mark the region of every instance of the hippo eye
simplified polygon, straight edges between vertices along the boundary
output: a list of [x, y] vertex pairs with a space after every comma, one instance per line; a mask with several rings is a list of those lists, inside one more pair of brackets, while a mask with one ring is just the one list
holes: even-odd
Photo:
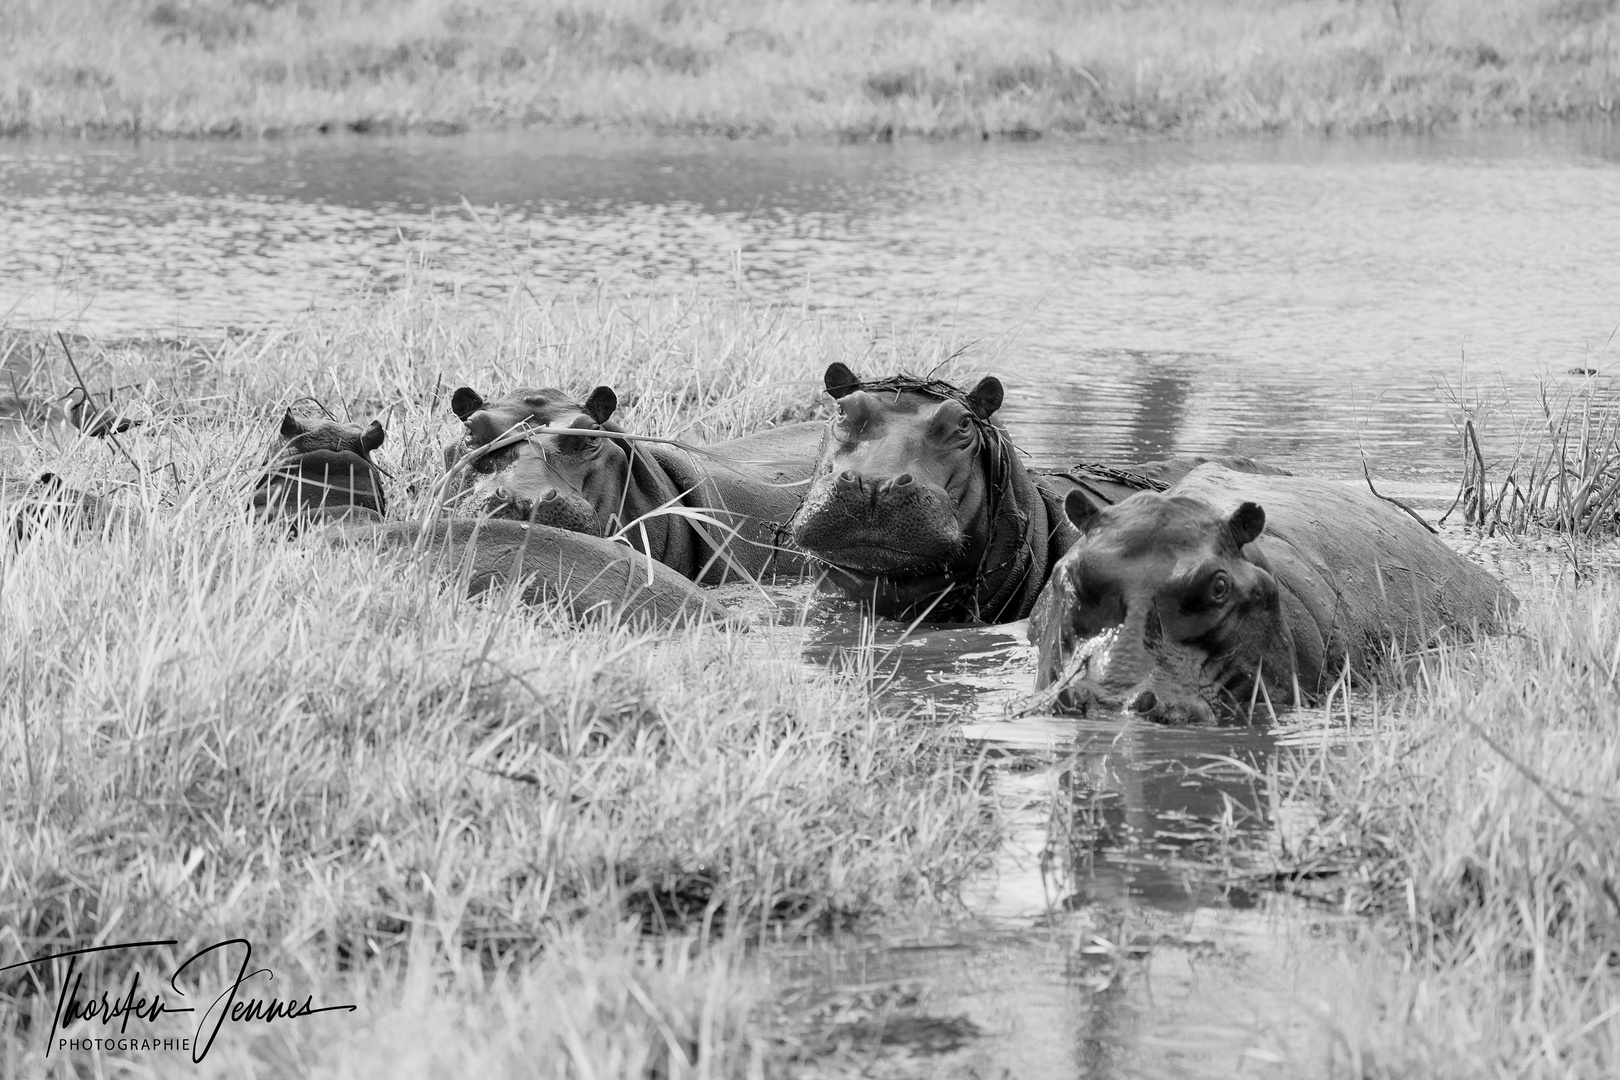
[[558, 440], [556, 447], [557, 452], [565, 457], [587, 459], [596, 456], [600, 449], [599, 440], [591, 437], [573, 436], [565, 436]]
[[1224, 571], [1216, 571], [1210, 580], [1208, 587], [1208, 596], [1210, 601], [1216, 604], [1223, 603], [1229, 595], [1231, 584], [1229, 575]]

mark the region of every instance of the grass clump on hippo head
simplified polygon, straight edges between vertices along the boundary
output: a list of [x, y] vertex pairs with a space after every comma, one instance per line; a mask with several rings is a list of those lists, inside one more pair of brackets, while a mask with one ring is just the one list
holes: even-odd
[[1038, 649], [1037, 698], [1061, 713], [1117, 708], [1159, 721], [1203, 721], [1314, 702], [1342, 676], [1372, 676], [1391, 647], [1410, 649], [1495, 628], [1515, 601], [1502, 583], [1454, 551], [1407, 513], [1372, 495], [1341, 484], [1303, 477], [1247, 474], [1205, 463], [1164, 492], [1142, 492], [1111, 506], [1099, 506], [1079, 491], [1068, 494], [1064, 509], [1081, 536], [1054, 569], [1031, 620], [1030, 637]]
[[792, 539], [826, 568], [828, 583], [886, 617], [1005, 621], [1027, 615], [1056, 551], [1048, 550], [1065, 527], [1052, 519], [1046, 500], [1016, 458], [1016, 451], [995, 416], [1005, 395], [1000, 380], [988, 375], [967, 391], [942, 380], [902, 375], [864, 382], [844, 364], [834, 362], [825, 373], [826, 391], [837, 403], [808, 492], [792, 524]]
[[252, 513], [262, 519], [288, 519], [295, 522], [339, 518], [380, 520], [387, 511], [380, 470], [371, 456], [385, 442], [386, 432], [377, 419], [364, 428], [327, 417], [299, 417], [289, 409], [284, 414], [251, 499]]

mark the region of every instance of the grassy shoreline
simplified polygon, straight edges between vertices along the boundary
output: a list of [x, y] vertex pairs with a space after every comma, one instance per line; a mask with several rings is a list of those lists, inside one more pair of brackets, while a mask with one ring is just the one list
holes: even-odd
[[1371, 916], [1406, 974], [1377, 991], [1387, 1015], [1405, 1016], [1401, 1024], [1377, 1023], [1345, 1034], [1371, 1052], [1381, 1076], [1611, 1076], [1620, 1062], [1620, 867], [1613, 839], [1620, 826], [1620, 803], [1613, 797], [1620, 771], [1620, 706], [1615, 695], [1620, 639], [1616, 581], [1602, 577], [1594, 583], [1548, 582], [1526, 601], [1515, 632], [1479, 645], [1412, 658], [1412, 682], [1357, 725], [1372, 734], [1325, 752], [1300, 752], [1284, 770], [1284, 783], [1317, 807], [1322, 818], [1295, 853], [1304, 869], [1341, 866], [1339, 908]]
[[[357, 550], [314, 550], [254, 536], [239, 514], [264, 438], [281, 406], [308, 393], [357, 421], [385, 411], [398, 511], [408, 513], [455, 425], [443, 403], [447, 385], [617, 384], [633, 429], [703, 441], [814, 413], [820, 369], [836, 358], [860, 370], [932, 367], [953, 342], [888, 338], [847, 319], [717, 297], [626, 300], [600, 292], [491, 309], [417, 290], [360, 300], [304, 323], [191, 347], [73, 344], [94, 387], [139, 385], [122, 400], [149, 423], [127, 441], [149, 482], [115, 453], [46, 436], [11, 450], [8, 473], [47, 467], [150, 512], [150, 522], [88, 546], [50, 535], [0, 559], [0, 668], [22, 674], [0, 690], [0, 961], [74, 942], [180, 936], [166, 963], [223, 934], [245, 937], [288, 989], [363, 1010], [253, 1031], [229, 1027], [199, 1075], [548, 1075], [751, 1076], [785, 1071], [774, 988], [755, 947], [834, 927], [943, 911], [999, 833], [976, 757], [947, 726], [897, 723], [879, 713], [864, 677], [811, 672], [765, 628], [642, 636], [522, 609], [497, 596], [469, 602], [428, 572], [380, 565]], [[1355, 1066], [1334, 1076], [1606, 1075], [1620, 1059], [1619, 907], [1612, 911], [1620, 765], [1620, 596], [1605, 583], [1537, 589], [1514, 635], [1413, 660], [1414, 679], [1355, 720], [1360, 740], [1297, 756], [1272, 785], [1312, 809], [1314, 831], [1289, 833], [1297, 866], [1336, 871], [1340, 906], [1368, 916], [1373, 933], [1343, 948], [1353, 977], [1334, 985], [1334, 1031]], [[0, 1074], [137, 1076], [149, 1063], [107, 1055], [40, 1055], [53, 1000], [12, 972], [0, 977]], [[24, 396], [42, 402], [68, 378], [56, 343], [0, 335], [0, 355]], [[92, 967], [97, 986], [120, 986], [134, 961]]]
[[19, 0], [0, 11], [0, 133], [233, 137], [338, 130], [456, 131], [542, 123], [738, 137], [867, 139], [1068, 136], [1317, 130], [1340, 132], [1616, 115], [1620, 102], [1620, 14], [1609, 0], [1422, 0], [1418, 2], [1152, 0], [1128, 5], [1080, 0], [983, 0], [979, 2], [660, 0], [512, 5], [490, 0], [415, 0], [386, 6], [370, 0]]
[[[243, 520], [244, 500], [278, 410], [307, 393], [358, 419], [386, 409], [396, 515], [420, 505], [453, 428], [445, 386], [618, 382], [636, 430], [702, 440], [810, 411], [816, 391], [797, 377], [833, 356], [860, 363], [863, 337], [732, 301], [617, 301], [596, 293], [542, 307], [458, 308], [415, 293], [374, 299], [308, 324], [212, 343], [204, 366], [190, 347], [75, 344], [76, 360], [94, 387], [136, 384], [121, 400], [147, 423], [123, 440], [142, 471], [101, 445], [50, 430], [7, 448], [6, 473], [25, 475], [46, 466], [135, 510], [93, 543], [49, 533], [0, 558], [0, 737], [0, 964], [89, 943], [179, 938], [177, 945], [86, 960], [86, 985], [115, 994], [140, 970], [148, 987], [203, 944], [241, 936], [277, 980], [257, 992], [364, 1008], [266, 1027], [228, 1024], [197, 1075], [579, 1075], [752, 1076], [780, 1051], [769, 987], [749, 946], [921, 909], [942, 910], [997, 836], [974, 756], [943, 726], [898, 724], [877, 710], [863, 674], [812, 671], [764, 625], [744, 635], [718, 626], [661, 635], [570, 622], [504, 595], [469, 600], [432, 569], [382, 562], [371, 552], [276, 542]], [[105, 1050], [43, 1054], [63, 968], [46, 980], [0, 973], [0, 1075], [141, 1075], [190, 1062]], [[54, 341], [4, 341], [24, 396], [41, 399], [68, 377]], [[182, 1038], [197, 1025], [161, 1017], [142, 1032]], [[208, 1001], [222, 984], [212, 968], [200, 981]]]

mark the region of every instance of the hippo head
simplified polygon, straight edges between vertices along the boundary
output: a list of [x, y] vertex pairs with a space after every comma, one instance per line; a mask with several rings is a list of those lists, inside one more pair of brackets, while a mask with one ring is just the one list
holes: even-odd
[[337, 453], [352, 453], [368, 461], [372, 453], [384, 444], [386, 432], [379, 420], [373, 420], [364, 430], [357, 425], [321, 417], [296, 417], [289, 408], [284, 414], [271, 449], [270, 458], [286, 457], [321, 451]]
[[[558, 389], [521, 388], [496, 401], [487, 402], [471, 387], [462, 387], [453, 394], [451, 407], [466, 428], [465, 450], [491, 449], [471, 461], [472, 487], [484, 510], [492, 516], [521, 520], [594, 535], [609, 535], [616, 527], [615, 518], [624, 499], [630, 460], [621, 440], [583, 432], [622, 431], [609, 421], [618, 404], [613, 389], [598, 385], [581, 404]], [[578, 430], [580, 435], [524, 432], [534, 427]]]
[[985, 377], [968, 393], [938, 381], [901, 377], [864, 384], [845, 364], [833, 363], [825, 373], [825, 387], [837, 405], [806, 496], [790, 527], [795, 543], [827, 566], [829, 582], [854, 598], [874, 603], [880, 614], [903, 618], [933, 609], [940, 618], [955, 614], [933, 606], [965, 584], [969, 588], [989, 543], [998, 495], [992, 472], [1012, 457], [1003, 432], [991, 419], [1003, 400], [1003, 387], [995, 377]]
[[365, 428], [328, 418], [296, 416], [290, 409], [285, 412], [266, 458], [265, 471], [257, 483], [252, 500], [253, 512], [262, 517], [292, 517], [312, 515], [341, 515], [356, 511], [380, 517], [386, 507], [378, 468], [370, 455], [385, 442], [385, 428], [375, 419]]
[[1030, 635], [1038, 650], [1037, 690], [1054, 687], [1056, 711], [1085, 713], [1092, 705], [1170, 722], [1207, 721], [1246, 710], [1258, 701], [1280, 705], [1297, 697], [1293, 652], [1276, 580], [1254, 542], [1264, 529], [1265, 511], [1255, 502], [1244, 502], [1228, 515], [1200, 499], [1145, 491], [1103, 508], [1077, 490], [1066, 497], [1065, 512], [1082, 536], [1056, 565], [1032, 616]]

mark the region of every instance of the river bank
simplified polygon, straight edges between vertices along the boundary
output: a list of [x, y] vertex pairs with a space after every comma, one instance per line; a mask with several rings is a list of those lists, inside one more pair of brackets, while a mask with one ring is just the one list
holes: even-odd
[[[165, 979], [184, 958], [218, 940], [241, 939], [276, 980], [243, 993], [357, 1008], [267, 1026], [226, 1023], [201, 1075], [414, 1075], [475, 1065], [488, 1075], [753, 1075], [785, 1045], [749, 944], [816, 934], [887, 914], [943, 906], [995, 842], [997, 823], [979, 794], [978, 762], [945, 727], [896, 725], [875, 708], [863, 671], [813, 671], [764, 627], [643, 634], [526, 608], [511, 595], [469, 601], [451, 578], [358, 552], [277, 542], [246, 522], [243, 504], [280, 409], [312, 397], [343, 417], [382, 417], [396, 513], [418, 509], [456, 425], [444, 402], [452, 379], [505, 387], [516, 377], [573, 387], [618, 382], [627, 422], [655, 435], [701, 438], [810, 412], [816, 392], [794, 376], [836, 340], [772, 312], [725, 305], [606, 302], [457, 312], [421, 295], [360, 304], [335, 321], [210, 342], [71, 342], [79, 370], [141, 424], [121, 439], [126, 456], [74, 435], [51, 410], [60, 382], [73, 380], [58, 340], [11, 335], [3, 343], [8, 385], [32, 406], [6, 446], [7, 474], [27, 476], [47, 466], [129, 511], [92, 549], [61, 533], [0, 551], [0, 665], [13, 676], [0, 700], [0, 922], [5, 964], [94, 943], [159, 942], [84, 960], [86, 999], [134, 980], [180, 1008]], [[0, 972], [0, 1073], [10, 1076], [120, 1075], [187, 1064], [184, 1053], [123, 1045], [53, 1046], [63, 970]], [[125, 1020], [121, 1036], [181, 1039], [201, 1025], [168, 1015]], [[75, 1038], [110, 1034], [93, 1020], [61, 1032]], [[217, 994], [213, 967], [186, 988]]]
[[1333, 907], [1368, 916], [1405, 972], [1397, 979], [1370, 979], [1360, 988], [1382, 1013], [1365, 1012], [1346, 1030], [1346, 1043], [1360, 1045], [1372, 1067], [1363, 1076], [1612, 1076], [1620, 1062], [1620, 891], [1620, 866], [1613, 839], [1620, 826], [1620, 808], [1613, 796], [1620, 771], [1620, 715], [1615, 694], [1620, 638], [1612, 548], [1608, 567], [1582, 585], [1570, 573], [1545, 580], [1524, 601], [1515, 633], [1477, 645], [1410, 658], [1410, 683], [1342, 725], [1360, 735], [1326, 752], [1305, 752], [1286, 760], [1279, 786], [1307, 800], [1321, 816], [1290, 854], [1307, 891], [1321, 885], [1307, 879], [1326, 872]]
[[545, 124], [746, 137], [831, 139], [1091, 137], [1284, 131], [1352, 132], [1612, 115], [1620, 105], [1620, 14], [1604, 0], [1505, 0], [1482, 7], [1457, 0], [1391, 3], [1154, 0], [1130, 5], [1020, 0], [925, 4], [847, 0], [754, 4], [728, 0], [626, 0], [587, 6], [550, 2], [515, 7], [482, 0], [419, 0], [381, 12], [369, 3], [164, 0], [127, 5], [98, 0], [10, 4], [0, 19], [0, 133], [230, 138], [340, 130], [454, 131]]
[[[256, 1033], [230, 1024], [209, 1060], [222, 1073], [382, 1075], [471, 1062], [488, 1075], [586, 1074], [750, 1076], [778, 1070], [870, 1023], [805, 1034], [815, 1017], [759, 961], [836, 930], [962, 916], [955, 899], [1002, 833], [1001, 815], [985, 798], [984, 758], [947, 723], [905, 723], [879, 709], [871, 672], [815, 673], [798, 659], [802, 638], [705, 630], [660, 637], [569, 624], [495, 600], [468, 602], [430, 572], [388, 570], [354, 551], [310, 551], [255, 536], [239, 513], [263, 437], [281, 407], [306, 394], [357, 420], [383, 414], [390, 433], [382, 454], [408, 513], [454, 425], [442, 403], [446, 384], [615, 383], [634, 429], [703, 440], [814, 413], [817, 380], [799, 378], [836, 357], [867, 370], [930, 367], [958, 343], [915, 336], [883, 343], [844, 319], [731, 299], [632, 301], [597, 292], [543, 306], [517, 299], [499, 313], [425, 292], [373, 298], [303, 324], [191, 344], [72, 342], [81, 370], [148, 422], [126, 440], [147, 480], [105, 447], [60, 441], [47, 411], [29, 418], [43, 434], [12, 452], [8, 472], [45, 467], [143, 508], [151, 524], [103, 540], [94, 560], [66, 538], [45, 538], [0, 563], [0, 664], [24, 673], [0, 704], [0, 838], [14, 855], [0, 911], [26, 953], [86, 942], [181, 937], [174, 957], [223, 935], [251, 939], [257, 960], [318, 1003], [362, 1007]], [[1365, 917], [1366, 934], [1316, 930], [1311, 912], [1275, 915], [1275, 939], [1312, 941], [1311, 1005], [1335, 1049], [1301, 1076], [1605, 1075], [1620, 1048], [1620, 995], [1613, 976], [1614, 803], [1617, 727], [1612, 687], [1620, 637], [1611, 585], [1527, 589], [1517, 634], [1421, 658], [1374, 702], [1331, 703], [1319, 722], [1352, 735], [1286, 761], [1263, 785], [1272, 805], [1292, 808], [1275, 879]], [[92, 1058], [40, 1056], [53, 1000], [9, 972], [0, 987], [0, 1066], [7, 1075], [70, 1075]], [[68, 377], [56, 341], [19, 335], [5, 344], [9, 382], [43, 405]], [[1133, 965], [1211, 947], [1148, 936], [1140, 947], [1070, 942], [1087, 978], [1132, 979]], [[920, 1013], [915, 1029], [973, 1044], [972, 1028], [926, 1015], [929, 998], [884, 988], [846, 995], [882, 1017]], [[123, 985], [135, 962], [106, 960], [89, 970], [98, 985]], [[1061, 835], [1075, 795], [1059, 785], [1047, 815]], [[1239, 836], [1225, 853], [1240, 876], [1258, 857]], [[133, 1071], [127, 1056], [101, 1053], [96, 1069]]]

